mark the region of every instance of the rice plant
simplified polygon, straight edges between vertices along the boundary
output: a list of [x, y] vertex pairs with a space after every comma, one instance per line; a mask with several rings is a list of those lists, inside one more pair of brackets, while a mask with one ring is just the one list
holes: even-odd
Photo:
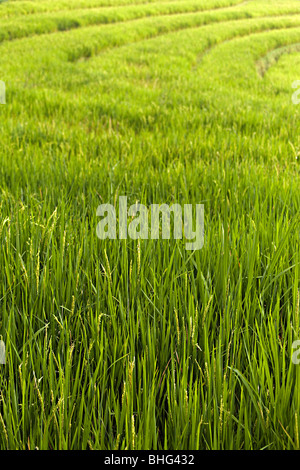
[[[300, 79], [300, 2], [295, 0], [159, 0], [16, 0], [0, 2], [0, 81], [5, 82], [5, 104], [0, 104], [0, 449], [209, 450], [299, 449], [300, 403], [300, 367], [295, 342], [300, 339], [299, 307], [300, 107], [292, 101], [293, 83]], [[205, 204], [205, 233], [203, 249], [188, 252], [182, 239], [99, 239], [96, 232], [98, 204], [116, 204], [120, 196], [127, 196], [128, 204]]]

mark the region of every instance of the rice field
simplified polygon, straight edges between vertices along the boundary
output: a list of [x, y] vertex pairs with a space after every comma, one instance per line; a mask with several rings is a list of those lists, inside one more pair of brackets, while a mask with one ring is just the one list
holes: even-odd
[[[293, 83], [300, 79], [300, 1], [294, 0], [12, 0], [0, 2], [0, 79], [6, 86], [6, 105], [0, 105], [0, 339], [6, 347], [6, 362], [0, 365], [0, 450], [26, 450], [231, 450], [300, 450], [300, 360], [292, 360], [295, 341], [300, 340], [299, 305], [300, 105], [293, 103]], [[108, 203], [116, 206], [120, 195], [128, 197], [128, 204], [205, 204], [205, 236], [202, 250], [186, 251], [184, 239], [100, 239], [96, 235], [98, 205]]]

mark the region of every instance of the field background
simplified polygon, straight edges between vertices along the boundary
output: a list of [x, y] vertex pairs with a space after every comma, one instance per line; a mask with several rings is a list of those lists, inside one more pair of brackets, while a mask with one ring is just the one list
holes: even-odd
[[[7, 363], [0, 366], [0, 449], [299, 449], [300, 405], [300, 365], [292, 364], [292, 343], [299, 337], [299, 310], [300, 106], [292, 105], [292, 83], [300, 78], [300, 1], [283, 0], [179, 0], [175, 1], [117, 0], [13, 0], [0, 3], [0, 77], [7, 85], [6, 105], [0, 106], [0, 336], [6, 343]], [[205, 204], [205, 243], [202, 251], [188, 252], [182, 240], [100, 241], [96, 235], [98, 204], [117, 202], [119, 195], [127, 195], [129, 205], [138, 201], [148, 206], [153, 203]]]

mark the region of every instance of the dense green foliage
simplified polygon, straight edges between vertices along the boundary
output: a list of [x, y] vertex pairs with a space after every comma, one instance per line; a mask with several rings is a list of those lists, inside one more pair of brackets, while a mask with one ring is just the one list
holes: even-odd
[[[0, 105], [0, 336], [6, 343], [7, 363], [0, 366], [0, 449], [300, 449], [300, 366], [292, 363], [292, 344], [299, 336], [299, 207], [300, 106], [292, 104], [292, 83], [300, 77], [300, 5], [298, 0], [180, 0], [176, 1], [114, 0], [17, 0], [0, 3], [0, 79], [7, 83], [6, 105]], [[200, 251], [188, 252], [182, 240], [98, 240], [96, 210], [99, 203], [115, 203], [120, 195], [126, 195], [130, 203], [205, 204], [205, 245]]]

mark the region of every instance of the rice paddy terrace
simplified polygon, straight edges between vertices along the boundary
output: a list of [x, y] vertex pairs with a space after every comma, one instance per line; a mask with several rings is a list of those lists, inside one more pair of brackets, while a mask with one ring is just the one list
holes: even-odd
[[[6, 345], [6, 364], [0, 364], [0, 449], [300, 449], [300, 365], [293, 346], [299, 338], [299, 310], [300, 104], [291, 98], [296, 91], [291, 85], [300, 79], [300, 2], [296, 0], [162, 0], [158, 1], [132, 0], [13, 0], [0, 3], [0, 80], [6, 84], [6, 105], [0, 105], [0, 338]], [[205, 204], [205, 242], [202, 250], [187, 251], [183, 240], [98, 240], [96, 208], [101, 203], [116, 204], [120, 195], [126, 195], [130, 203]]]

